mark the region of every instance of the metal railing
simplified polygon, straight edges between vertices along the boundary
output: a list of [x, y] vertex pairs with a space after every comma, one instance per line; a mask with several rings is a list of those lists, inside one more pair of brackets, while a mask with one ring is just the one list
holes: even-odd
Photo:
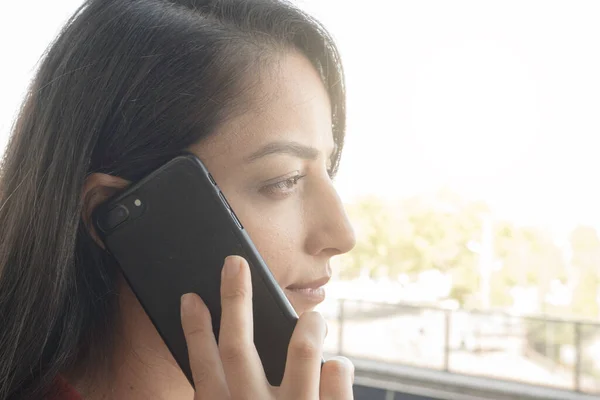
[[501, 312], [491, 312], [456, 310], [401, 304], [385, 304], [351, 300], [338, 299], [328, 301], [322, 311], [329, 323], [329, 335], [325, 343], [326, 351], [343, 355], [388, 363], [412, 365], [456, 373], [525, 383], [600, 395], [600, 323], [554, 318], [517, 316]]

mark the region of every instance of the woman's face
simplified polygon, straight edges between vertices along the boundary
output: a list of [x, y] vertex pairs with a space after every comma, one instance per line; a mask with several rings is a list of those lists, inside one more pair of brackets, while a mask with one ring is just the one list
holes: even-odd
[[278, 282], [298, 314], [314, 308], [324, 297], [323, 286], [331, 275], [330, 258], [353, 249], [355, 242], [354, 234], [329, 175], [330, 161], [334, 146], [329, 98], [317, 72], [308, 60], [297, 52], [283, 56], [272, 72], [263, 75], [258, 85], [252, 88], [252, 95], [256, 100], [247, 112], [229, 120], [220, 127], [217, 132], [191, 148], [204, 162], [230, 203]]

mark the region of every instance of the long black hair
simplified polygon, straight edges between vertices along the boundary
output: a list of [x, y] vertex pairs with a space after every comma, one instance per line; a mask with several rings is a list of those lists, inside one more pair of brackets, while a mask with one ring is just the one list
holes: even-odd
[[345, 131], [345, 94], [343, 72], [336, 47], [327, 31], [315, 20], [286, 1], [277, 0], [88, 0], [78, 9], [45, 54], [23, 104], [2, 163], [0, 187], [0, 399], [42, 398], [57, 374], [93, 363], [100, 365], [109, 351], [116, 322], [116, 267], [93, 240], [82, 222], [82, 187], [87, 176], [98, 171], [135, 181], [184, 149], [210, 134], [227, 118], [244, 111], [258, 73], [287, 49], [302, 52], [319, 72], [331, 100], [334, 138], [338, 148], [333, 163], [337, 168]]

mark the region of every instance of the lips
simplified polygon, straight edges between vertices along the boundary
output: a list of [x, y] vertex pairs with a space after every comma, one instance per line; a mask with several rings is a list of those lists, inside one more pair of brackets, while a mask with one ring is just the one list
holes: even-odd
[[323, 286], [330, 280], [330, 276], [325, 276], [316, 280], [304, 283], [299, 283], [293, 284], [287, 287], [287, 289], [293, 290], [310, 289], [315, 289], [319, 288]]
[[330, 277], [326, 276], [316, 280], [307, 282], [293, 284], [285, 288], [286, 295], [292, 302], [294, 304], [316, 305], [325, 300], [326, 294], [323, 286], [329, 281]]

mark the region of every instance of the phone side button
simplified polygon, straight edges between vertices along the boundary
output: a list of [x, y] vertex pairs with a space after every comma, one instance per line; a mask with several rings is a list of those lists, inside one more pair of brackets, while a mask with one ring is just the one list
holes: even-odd
[[216, 186], [217, 185], [216, 182], [211, 174], [209, 172], [208, 177], [212, 184]]
[[220, 190], [218, 194], [223, 204], [231, 211], [231, 208], [229, 204], [221, 191]]
[[241, 223], [236, 215], [232, 210], [231, 213], [231, 214], [239, 229], [244, 229]]

